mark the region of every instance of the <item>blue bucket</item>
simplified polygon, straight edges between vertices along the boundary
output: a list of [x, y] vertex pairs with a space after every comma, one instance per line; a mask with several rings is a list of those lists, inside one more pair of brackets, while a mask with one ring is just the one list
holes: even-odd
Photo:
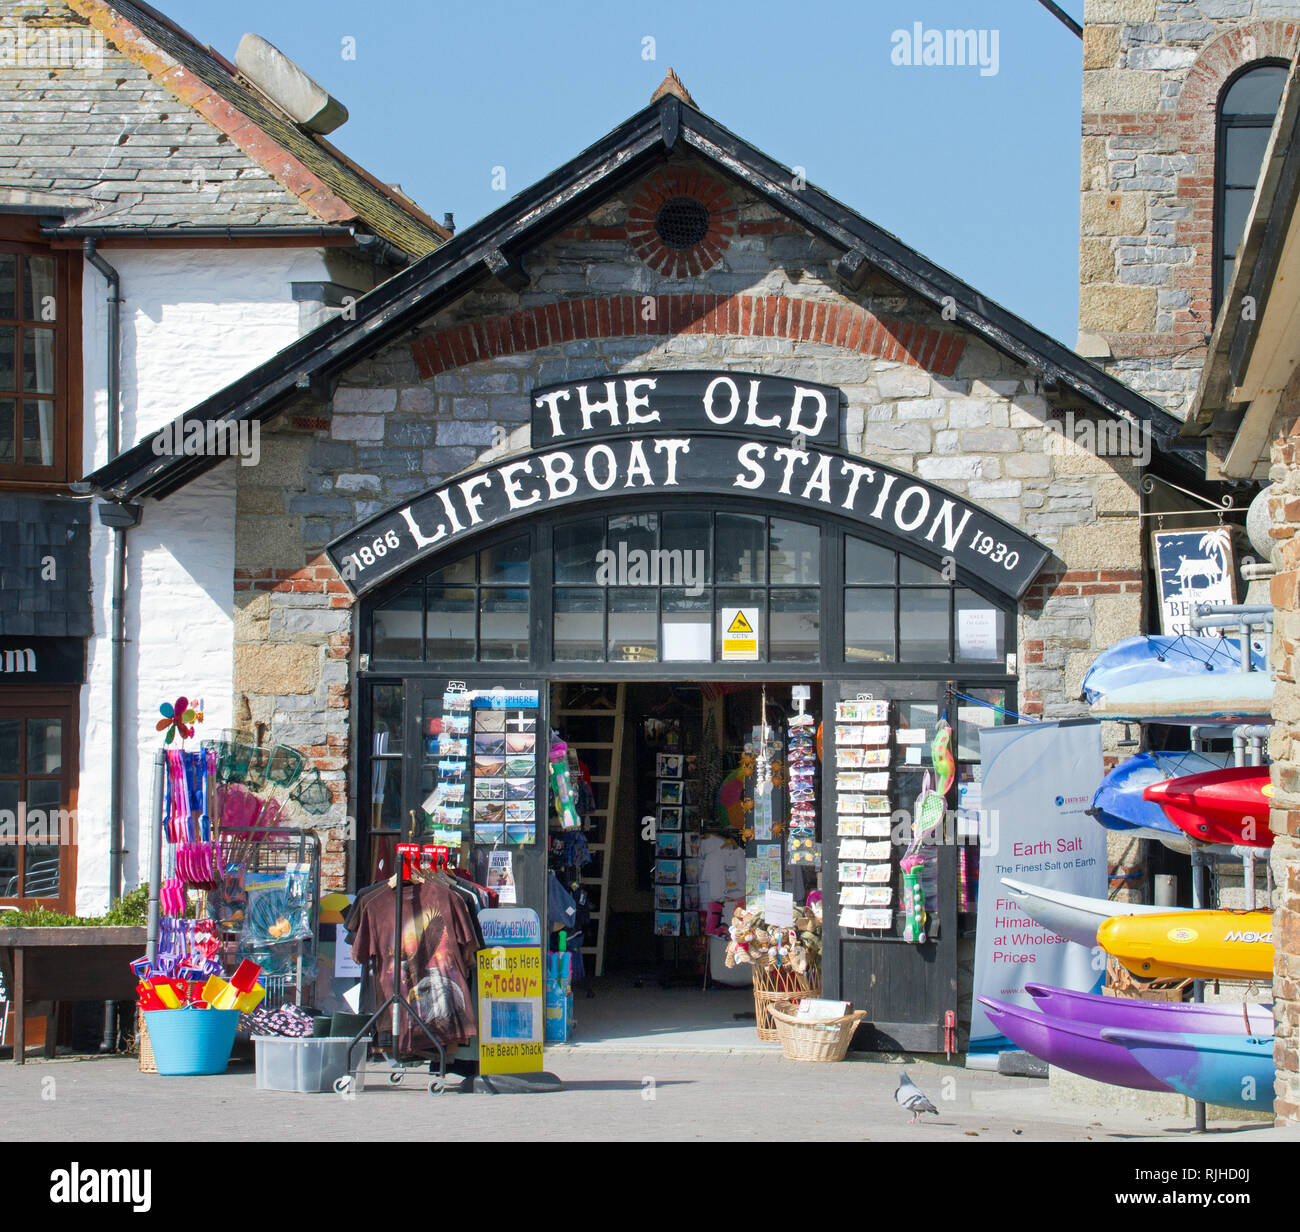
[[176, 1009], [151, 1011], [144, 1013], [158, 1074], [168, 1076], [221, 1074], [226, 1070], [238, 1027], [240, 1010], [206, 1010]]

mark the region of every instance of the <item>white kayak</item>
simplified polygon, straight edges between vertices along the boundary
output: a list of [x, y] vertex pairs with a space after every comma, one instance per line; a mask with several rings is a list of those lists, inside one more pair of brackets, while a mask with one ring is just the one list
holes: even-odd
[[1198, 676], [1137, 683], [1112, 690], [1091, 705], [1090, 712], [1097, 719], [1182, 725], [1266, 722], [1270, 720], [1274, 683], [1268, 672], [1217, 672]]
[[1097, 945], [1097, 930], [1105, 920], [1119, 916], [1165, 913], [1184, 909], [1114, 901], [1078, 895], [1005, 878], [1000, 881], [1020, 907], [1037, 922], [1059, 936], [1090, 948]]

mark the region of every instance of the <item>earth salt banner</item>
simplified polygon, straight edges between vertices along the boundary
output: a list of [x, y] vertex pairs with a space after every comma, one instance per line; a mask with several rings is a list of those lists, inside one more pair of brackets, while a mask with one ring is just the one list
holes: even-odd
[[[1082, 991], [1094, 991], [1102, 978], [1090, 949], [1062, 939], [1027, 916], [1002, 885], [1003, 877], [1093, 898], [1107, 898], [1106, 830], [1085, 812], [1104, 773], [1100, 724], [1083, 720], [1054, 723], [1030, 723], [981, 729], [980, 742], [982, 764], [980, 868], [974, 984], [975, 997], [983, 995], [1030, 1008], [1034, 1002], [1022, 989], [1030, 981]], [[969, 1052], [998, 1051], [1014, 1047], [990, 1022], [981, 1004], [973, 1002]]]

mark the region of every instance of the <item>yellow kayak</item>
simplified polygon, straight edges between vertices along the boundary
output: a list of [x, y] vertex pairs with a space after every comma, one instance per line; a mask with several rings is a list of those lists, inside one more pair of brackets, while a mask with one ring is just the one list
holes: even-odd
[[1271, 912], [1263, 911], [1201, 910], [1111, 917], [1098, 927], [1097, 940], [1101, 947], [1135, 975], [1145, 978], [1230, 978], [1268, 980], [1272, 979], [1274, 959]]

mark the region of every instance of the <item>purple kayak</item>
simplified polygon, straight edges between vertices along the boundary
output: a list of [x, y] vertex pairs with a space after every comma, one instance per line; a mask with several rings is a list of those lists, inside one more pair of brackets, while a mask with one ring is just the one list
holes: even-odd
[[1241, 1003], [1198, 1004], [1183, 1002], [1153, 1002], [1073, 991], [1030, 981], [1023, 989], [1034, 1000], [1036, 1010], [1055, 1021], [1087, 1022], [1113, 1028], [1174, 1033], [1272, 1036], [1274, 1029], [1272, 1006], [1253, 1003], [1244, 1004], [1250, 1028]]
[[1036, 1057], [1062, 1069], [1097, 1081], [1139, 1090], [1170, 1092], [1174, 1089], [1147, 1071], [1125, 1047], [1102, 1038], [1102, 1026], [1095, 1023], [1051, 1018], [1036, 1010], [1022, 1008], [981, 995], [978, 1000], [986, 1008], [991, 1025], [1014, 1043]]

